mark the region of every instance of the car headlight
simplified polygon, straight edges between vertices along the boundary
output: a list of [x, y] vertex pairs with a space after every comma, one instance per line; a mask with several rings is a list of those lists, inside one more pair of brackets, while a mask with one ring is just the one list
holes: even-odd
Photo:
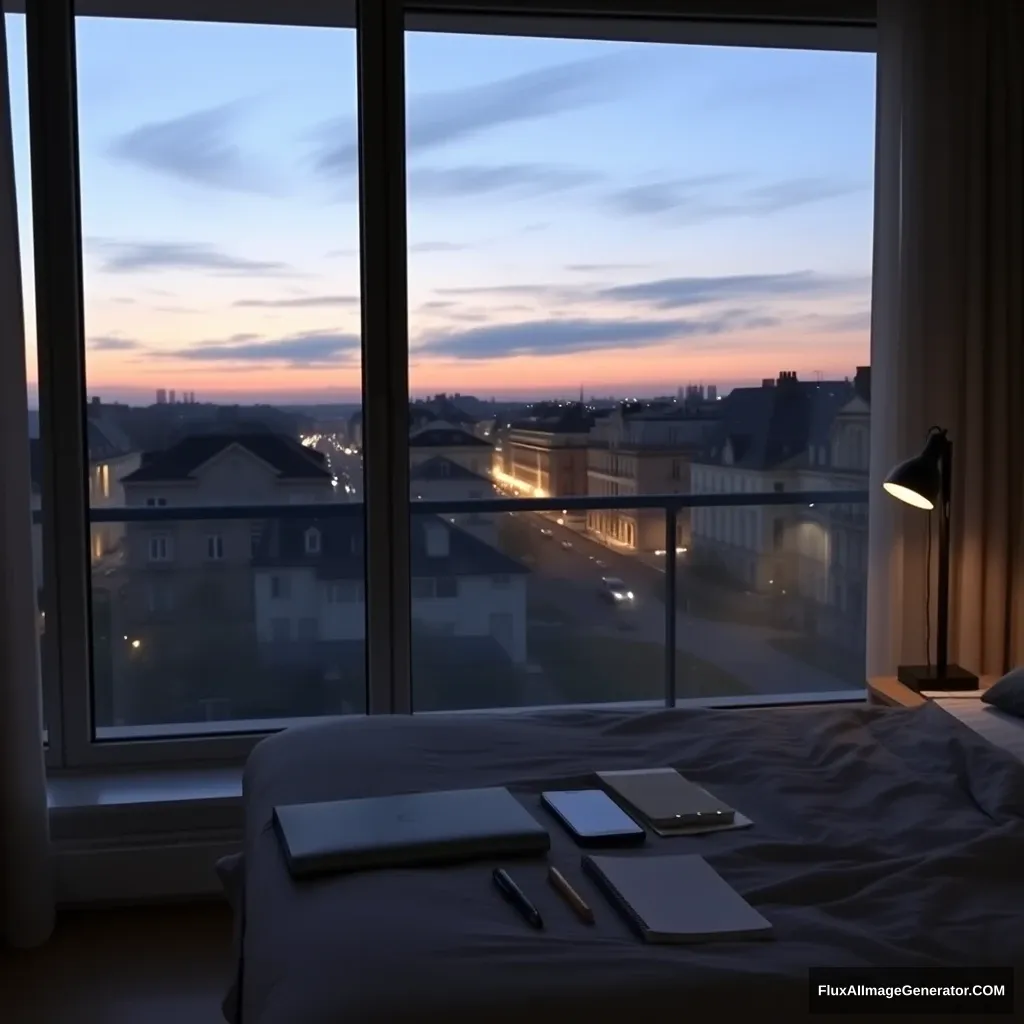
[[635, 597], [634, 596], [632, 592], [628, 592], [626, 596], [626, 597], [631, 600]]

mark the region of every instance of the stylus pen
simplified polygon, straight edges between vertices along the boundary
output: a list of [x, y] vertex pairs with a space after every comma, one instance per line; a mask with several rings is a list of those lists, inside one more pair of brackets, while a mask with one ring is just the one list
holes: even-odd
[[537, 929], [543, 929], [543, 921], [539, 912], [505, 870], [500, 868], [493, 871], [493, 880], [502, 895], [524, 918], [531, 926]]
[[594, 912], [556, 867], [549, 866], [548, 878], [552, 885], [569, 904], [575, 913], [586, 923], [593, 924], [595, 920]]

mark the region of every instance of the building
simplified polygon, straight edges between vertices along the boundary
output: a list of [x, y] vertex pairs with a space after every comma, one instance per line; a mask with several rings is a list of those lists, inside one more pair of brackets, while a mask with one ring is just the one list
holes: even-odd
[[472, 473], [483, 476], [491, 471], [493, 447], [490, 443], [461, 428], [430, 422], [426, 425], [410, 434], [409, 443], [410, 468], [414, 468], [424, 462], [440, 457], [457, 464]]
[[[128, 441], [113, 424], [91, 415], [87, 421], [86, 439], [88, 460], [87, 499], [91, 508], [123, 507], [126, 503], [123, 479], [140, 465], [140, 454], [132, 451]], [[93, 523], [90, 529], [89, 548], [95, 583], [102, 583], [107, 573], [119, 563], [123, 556], [123, 544], [126, 528], [124, 523]], [[30, 461], [32, 480], [32, 505], [34, 513], [41, 511], [43, 487], [43, 454], [40, 440], [34, 437], [30, 442]], [[36, 520], [33, 526], [33, 563], [37, 594], [42, 591], [43, 578], [42, 524]]]
[[[591, 431], [587, 457], [588, 494], [599, 497], [688, 493], [690, 489], [690, 459], [700, 452], [717, 424], [716, 419], [700, 408], [689, 408], [670, 401], [662, 404], [623, 403], [608, 415], [597, 418]], [[632, 551], [649, 552], [664, 551], [666, 546], [665, 514], [663, 509], [593, 510], [586, 513], [586, 525], [589, 533], [607, 545]], [[684, 509], [677, 518], [676, 548], [686, 548], [690, 542], [690, 520]]]
[[595, 422], [594, 415], [581, 404], [573, 403], [514, 423], [504, 434], [502, 441], [503, 468], [497, 479], [503, 485], [517, 492], [540, 497], [558, 497], [581, 496], [588, 494], [587, 457], [590, 435]]
[[[136, 522], [128, 526], [123, 570], [111, 612], [113, 703], [109, 711], [113, 723], [163, 721], [168, 714], [216, 717], [229, 712], [231, 680], [250, 668], [256, 651], [251, 560], [269, 521], [249, 518], [176, 521]], [[126, 506], [159, 509], [332, 502], [335, 490], [323, 456], [288, 437], [269, 433], [189, 436], [163, 451], [144, 454], [138, 469], [122, 478]]]
[[[800, 490], [811, 451], [822, 445], [838, 412], [856, 395], [852, 381], [799, 381], [795, 373], [783, 371], [777, 379], [765, 380], [760, 387], [734, 389], [719, 404], [719, 425], [701, 452], [694, 456], [691, 468], [691, 490], [695, 495], [771, 493]], [[738, 506], [695, 508], [692, 515], [692, 561], [718, 568], [744, 588], [767, 593], [793, 593], [798, 585], [797, 559], [792, 556], [792, 541], [786, 535], [794, 527], [795, 506], [779, 505]]]
[[167, 404], [167, 393], [166, 389], [160, 389], [156, 390], [156, 404], [161, 405]]
[[[363, 531], [359, 519], [274, 521], [263, 537], [254, 560], [256, 634], [261, 658], [269, 666], [289, 666], [338, 689], [343, 703], [354, 704], [363, 681], [365, 614]], [[437, 693], [454, 686], [487, 687], [490, 674], [526, 664], [526, 634], [527, 568], [437, 516], [413, 516], [410, 525], [414, 672], [419, 674], [417, 685]]]
[[168, 393], [168, 403], [172, 405], [176, 403], [176, 393], [174, 389], [170, 389]]
[[[494, 498], [500, 494], [489, 476], [473, 472], [461, 464], [443, 456], [434, 456], [411, 467], [410, 474], [410, 493], [412, 500], [456, 502]], [[443, 518], [468, 533], [494, 546], [497, 542], [497, 515], [484, 512], [453, 513]]]
[[[801, 599], [802, 628], [809, 633], [829, 639], [846, 649], [862, 651], [866, 634], [866, 607], [868, 512], [866, 503], [802, 506], [789, 539], [797, 565], [797, 591]], [[861, 366], [854, 380], [854, 394], [819, 431], [807, 453], [807, 465], [799, 477], [802, 489], [819, 491], [846, 490], [866, 491], [869, 487], [870, 441], [870, 369]]]

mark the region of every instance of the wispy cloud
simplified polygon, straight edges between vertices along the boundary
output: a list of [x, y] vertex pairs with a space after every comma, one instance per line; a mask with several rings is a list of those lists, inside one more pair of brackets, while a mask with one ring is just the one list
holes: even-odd
[[600, 319], [565, 319], [487, 326], [460, 331], [451, 331], [427, 336], [416, 350], [418, 357], [426, 354], [459, 359], [490, 359], [521, 355], [553, 355], [620, 348], [632, 348], [656, 345], [692, 337], [720, 335], [724, 332], [770, 326], [775, 322], [772, 318], [752, 316], [744, 312], [729, 311], [718, 315], [704, 318], [663, 320], [657, 319], [606, 320]]
[[[622, 62], [617, 56], [602, 56], [547, 67], [518, 74], [483, 85], [410, 98], [407, 120], [407, 149], [414, 155], [473, 137], [506, 125], [537, 120], [599, 102], [614, 95], [619, 80], [615, 72]], [[321, 144], [315, 157], [315, 167], [331, 177], [354, 172], [358, 159], [355, 125], [347, 118], [325, 124], [319, 133]]]
[[359, 250], [356, 246], [351, 248], [341, 248], [329, 250], [325, 254], [325, 258], [345, 258], [359, 255]]
[[808, 325], [820, 330], [837, 333], [860, 333], [870, 330], [871, 324], [871, 309], [865, 309], [831, 315], [827, 314], [811, 314], [801, 319]]
[[634, 184], [614, 191], [607, 198], [613, 211], [626, 216], [652, 216], [685, 209], [693, 211], [708, 208], [708, 190], [728, 180], [728, 175], [702, 175], [693, 177]]
[[591, 288], [581, 286], [528, 283], [530, 284], [508, 284], [473, 286], [459, 286], [443, 287], [435, 289], [436, 294], [445, 298], [497, 297], [516, 298], [548, 304], [562, 305], [591, 301], [600, 296]]
[[159, 353], [164, 356], [190, 361], [208, 362], [281, 364], [293, 368], [348, 365], [359, 357], [360, 338], [353, 334], [330, 332], [309, 332], [280, 338], [260, 338], [249, 335], [237, 335], [227, 340], [206, 342], [185, 348]]
[[409, 251], [413, 253], [439, 253], [464, 251], [473, 248], [469, 243], [458, 243], [442, 241], [426, 241], [409, 245]]
[[128, 351], [139, 350], [145, 347], [139, 341], [114, 335], [102, 335], [88, 338], [88, 347], [96, 351]]
[[128, 273], [148, 271], [183, 270], [200, 270], [229, 275], [276, 276], [290, 276], [295, 273], [289, 265], [281, 262], [260, 260], [232, 255], [211, 245], [195, 243], [157, 242], [133, 242], [98, 239], [91, 239], [87, 246], [101, 257], [100, 270], [107, 273]]
[[870, 278], [866, 276], [827, 276], [808, 271], [778, 274], [740, 275], [713, 277], [684, 277], [663, 279], [603, 289], [597, 295], [607, 300], [643, 303], [656, 308], [670, 309], [724, 301], [735, 302], [797, 296], [810, 298], [836, 294], [855, 293], [870, 288]]
[[641, 269], [645, 268], [649, 265], [638, 263], [578, 263], [576, 264], [568, 264], [565, 268], [567, 271], [588, 273], [593, 272], [616, 272]]
[[824, 200], [841, 197], [861, 191], [865, 186], [822, 178], [802, 178], [770, 183], [727, 194], [721, 188], [726, 182], [737, 179], [735, 175], [716, 175], [641, 183], [614, 190], [605, 199], [612, 212], [629, 217], [663, 216], [671, 223], [697, 224], [725, 218], [765, 216]]
[[248, 158], [231, 138], [232, 131], [243, 110], [243, 104], [236, 102], [197, 111], [172, 119], [144, 124], [116, 138], [108, 148], [111, 156], [149, 171], [191, 183], [218, 189], [263, 194], [272, 192], [263, 169], [254, 159]]
[[307, 308], [330, 307], [349, 307], [358, 306], [360, 302], [359, 296], [353, 295], [313, 295], [286, 298], [268, 299], [260, 299], [256, 298], [239, 300], [233, 303], [234, 307], [253, 308]]
[[411, 195], [426, 199], [463, 198], [499, 192], [515, 193], [521, 196], [533, 196], [570, 190], [592, 183], [599, 177], [591, 172], [542, 164], [507, 164], [492, 166], [466, 166], [447, 168], [423, 168], [409, 173], [409, 190]]

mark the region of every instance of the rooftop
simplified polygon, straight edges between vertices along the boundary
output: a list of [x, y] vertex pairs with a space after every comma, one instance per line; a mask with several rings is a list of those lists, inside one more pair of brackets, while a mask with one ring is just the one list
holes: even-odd
[[[363, 523], [359, 517], [340, 519], [274, 520], [263, 533], [253, 561], [255, 568], [312, 568], [321, 580], [364, 579]], [[477, 538], [434, 515], [415, 514], [410, 517], [411, 570], [414, 577], [437, 576], [482, 576], [524, 574], [529, 572], [527, 567]], [[306, 531], [316, 528], [320, 534], [319, 550], [314, 553], [307, 551]], [[437, 548], [442, 554], [435, 555], [428, 552], [430, 530], [440, 542]]]
[[280, 478], [325, 481], [332, 480], [324, 456], [283, 435], [267, 433], [235, 434], [230, 433], [197, 435], [184, 438], [165, 450], [143, 454], [141, 467], [123, 478], [123, 483], [150, 483], [168, 481], [184, 481], [192, 479], [197, 470], [225, 450], [233, 446], [240, 446], [270, 466]]
[[443, 456], [434, 456], [412, 467], [410, 471], [410, 480], [417, 481], [457, 480], [466, 482], [491, 483], [488, 478], [478, 473], [473, 472], [456, 462]]
[[595, 424], [594, 414], [579, 403], [573, 403], [557, 411], [534, 416], [511, 423], [511, 429], [546, 433], [588, 433]]
[[846, 381], [799, 381], [794, 374], [782, 373], [777, 381], [765, 381], [762, 386], [733, 389], [720, 404], [720, 425], [695, 461], [707, 463], [721, 463], [726, 445], [731, 446], [733, 465], [753, 469], [770, 469], [804, 455], [810, 444], [821, 443], [837, 413], [854, 395], [853, 383]]
[[434, 428], [429, 427], [410, 436], [409, 445], [416, 448], [431, 447], [466, 447], [491, 448], [490, 444], [486, 441], [458, 428], [438, 427]]

